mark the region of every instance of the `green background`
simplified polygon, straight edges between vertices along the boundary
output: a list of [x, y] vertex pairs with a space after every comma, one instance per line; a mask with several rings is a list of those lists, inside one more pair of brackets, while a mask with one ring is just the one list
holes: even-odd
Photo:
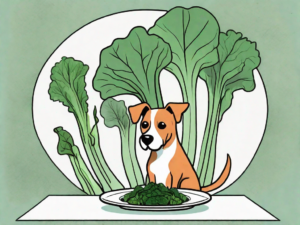
[[[300, 181], [299, 177], [300, 147], [300, 100], [299, 96], [300, 70], [300, 31], [299, 0], [291, 1], [218, 1], [165, 1], [161, 0], [137, 1], [122, 0], [82, 1], [71, 0], [57, 1], [43, 1], [39, 0], [31, 1], [1, 0], [0, 5], [0, 100], [1, 105], [0, 116], [0, 177], [0, 224], [16, 224], [15, 219], [49, 194], [82, 194], [79, 190], [68, 181], [51, 162], [42, 148], [34, 131], [32, 119], [31, 103], [34, 85], [40, 70], [51, 53], [68, 35], [87, 23], [100, 17], [121, 11], [133, 9], [163, 9], [167, 10], [175, 6], [201, 6], [212, 12], [219, 22], [222, 31], [233, 29], [241, 32], [252, 41], [256, 41], [262, 57], [262, 62], [259, 68], [266, 86], [269, 104], [269, 117], [266, 131], [262, 144], [251, 165], [241, 178], [221, 194], [244, 194], [275, 215], [280, 218], [282, 224], [300, 224]], [[89, 222], [89, 224], [139, 224], [130, 222]], [[23, 224], [41, 224], [47, 222], [17, 222]], [[53, 222], [50, 224], [74, 224], [74, 222]], [[242, 222], [220, 222], [220, 224], [239, 224]], [[172, 224], [187, 224], [187, 222], [172, 222]], [[199, 224], [203, 222], [188, 222], [188, 224]], [[162, 224], [166, 224], [171, 222], [155, 222]], [[142, 222], [146, 225], [154, 222]], [[244, 222], [251, 225], [256, 222]], [[264, 224], [262, 221], [255, 224]]]

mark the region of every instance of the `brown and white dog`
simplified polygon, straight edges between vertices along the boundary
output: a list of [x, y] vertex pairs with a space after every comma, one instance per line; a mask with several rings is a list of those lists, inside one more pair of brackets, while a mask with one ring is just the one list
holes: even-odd
[[229, 175], [231, 166], [231, 161], [228, 154], [226, 165], [220, 177], [212, 185], [205, 187], [201, 187], [195, 171], [178, 140], [176, 126], [181, 120], [182, 115], [187, 109], [189, 105], [188, 103], [170, 103], [165, 108], [155, 109], [151, 109], [147, 103], [143, 103], [129, 107], [132, 122], [137, 123], [142, 116], [141, 129], [142, 134], [139, 140], [141, 147], [145, 150], [150, 149], [151, 151], [150, 157], [147, 164], [147, 171], [150, 182], [161, 183], [170, 188], [178, 188], [198, 190], [206, 192], [214, 190], [221, 186], [225, 182]]

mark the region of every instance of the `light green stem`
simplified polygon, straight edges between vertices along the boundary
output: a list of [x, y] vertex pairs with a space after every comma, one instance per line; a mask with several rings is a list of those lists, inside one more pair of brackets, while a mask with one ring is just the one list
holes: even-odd
[[197, 169], [197, 174], [199, 177], [201, 187], [202, 186], [209, 186], [212, 182], [212, 178], [214, 171], [215, 158], [216, 148], [216, 139], [219, 119], [220, 101], [219, 95], [215, 94], [209, 93], [209, 102], [208, 117], [201, 149], [200, 156]]
[[134, 147], [132, 150], [129, 137], [130, 128], [127, 128], [128, 132], [120, 130], [122, 147], [122, 158], [125, 171], [127, 177], [130, 185], [133, 188], [140, 184], [144, 183], [143, 182], [142, 174], [138, 164], [137, 159], [135, 153], [131, 153], [131, 151], [135, 151]]
[[95, 139], [94, 149], [98, 160], [98, 164], [100, 165], [100, 169], [102, 173], [105, 180], [111, 189], [112, 190], [116, 190], [123, 189], [124, 187], [121, 183], [116, 177], [111, 170], [107, 164], [100, 148], [99, 138], [98, 129], [96, 124], [91, 133]]
[[[188, 102], [189, 106], [187, 110], [183, 115], [183, 124], [182, 143], [183, 149], [184, 149], [192, 165], [194, 164], [197, 141], [197, 116], [196, 95], [196, 89], [195, 85], [192, 85], [192, 87], [188, 88], [187, 87], [185, 91], [183, 91], [183, 102]], [[195, 82], [190, 82], [193, 83], [197, 83]]]
[[148, 185], [150, 182], [150, 180], [148, 175], [147, 173], [144, 185]]
[[[101, 186], [105, 192], [118, 189], [122, 189], [123, 187], [122, 185], [116, 178], [112, 173], [106, 163], [99, 147], [99, 143], [97, 144], [98, 152], [95, 148], [96, 144], [93, 145], [92, 141], [90, 137], [91, 130], [88, 119], [85, 114], [76, 115], [74, 112], [74, 114], [77, 120], [78, 125], [80, 129], [80, 132], [84, 147], [86, 152], [92, 168], [99, 181]], [[111, 177], [108, 177], [110, 173]]]
[[143, 102], [147, 102], [152, 109], [157, 108], [163, 108], [164, 106], [162, 97], [159, 85], [158, 83], [155, 87], [156, 89], [156, 95], [154, 95], [150, 93], [147, 96], [146, 95], [147, 99], [140, 99], [142, 103]]
[[89, 195], [99, 195], [103, 193], [99, 185], [94, 179], [87, 167], [81, 156], [77, 147], [73, 145], [72, 149], [74, 154], [74, 156], [69, 156], [72, 165], [74, 169], [76, 175], [83, 189], [83, 191]]
[[217, 120], [215, 124], [215, 129], [213, 135], [213, 137], [211, 141], [210, 154], [208, 160], [208, 164], [205, 178], [204, 179], [204, 186], [207, 186], [213, 183], [213, 178], [215, 167], [215, 161], [217, 140], [218, 128], [219, 125], [218, 120]]
[[[204, 158], [207, 146], [208, 139], [210, 132], [208, 131], [210, 131], [212, 116], [213, 103], [210, 101], [208, 101], [208, 110], [205, 130], [204, 133], [201, 147], [200, 156], [198, 163], [197, 170], [197, 175], [199, 179], [200, 177], [200, 175], [202, 171], [204, 160]], [[201, 184], [202, 187], [203, 185], [203, 183], [199, 183]]]
[[131, 157], [133, 164], [133, 168], [137, 178], [138, 184], [138, 185], [142, 185], [144, 184], [144, 180], [142, 172], [137, 158], [136, 151], [136, 126], [135, 124], [131, 124], [129, 130], [130, 128], [129, 137], [130, 141], [129, 144], [130, 148], [129, 149]]
[[69, 158], [71, 162], [73, 169], [78, 180], [81, 186], [83, 191], [87, 194], [90, 195], [94, 195], [94, 193], [87, 181], [84, 177], [80, 169], [77, 161], [75, 157], [71, 156], [69, 156]]

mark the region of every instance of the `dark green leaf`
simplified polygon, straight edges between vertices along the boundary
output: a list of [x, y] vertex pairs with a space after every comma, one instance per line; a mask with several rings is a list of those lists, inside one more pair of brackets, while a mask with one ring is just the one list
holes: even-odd
[[151, 182], [145, 186], [144, 189], [147, 190], [151, 189], [154, 185], [155, 187], [155, 183]]
[[[174, 205], [181, 204], [186, 201], [187, 201], [187, 197], [181, 193], [180, 194], [176, 188], [169, 189], [162, 184], [149, 183], [149, 184], [145, 186], [145, 188], [140, 187], [142, 186], [137, 186], [133, 191], [129, 193], [124, 196], [124, 201], [128, 202], [129, 204], [142, 205], [167, 205], [172, 203]], [[165, 189], [162, 192], [161, 189]], [[177, 197], [175, 195], [176, 193]]]
[[180, 193], [179, 192], [180, 198], [183, 202], [189, 201], [188, 200], [188, 199], [184, 194]]
[[171, 198], [170, 201], [170, 205], [177, 205], [182, 204], [183, 201], [179, 198], [175, 197], [173, 198]]
[[[95, 105], [93, 112], [93, 115], [95, 123], [94, 126], [93, 126], [89, 136], [90, 138], [90, 139], [92, 146], [95, 146], [96, 140], [97, 139], [98, 139], [98, 136], [97, 125], [99, 121], [98, 117], [97, 116], [97, 110]], [[98, 141], [99, 143], [99, 140], [97, 140]]]
[[159, 202], [158, 202], [156, 197], [149, 197], [145, 203], [145, 205], [159, 205]]
[[99, 121], [99, 120], [97, 116], [97, 109], [95, 105], [93, 112], [94, 119], [95, 121], [95, 126]]
[[59, 154], [62, 155], [70, 155], [74, 156], [73, 150], [72, 149], [74, 145], [74, 142], [72, 136], [66, 131], [61, 127], [58, 127], [54, 129], [54, 132], [58, 134], [59, 140], [57, 148]]
[[171, 188], [170, 190], [176, 197], [180, 197], [178, 190], [174, 188]]

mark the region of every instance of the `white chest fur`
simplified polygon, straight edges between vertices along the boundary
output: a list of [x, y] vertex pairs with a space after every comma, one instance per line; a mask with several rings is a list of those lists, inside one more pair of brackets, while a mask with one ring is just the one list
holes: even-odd
[[166, 181], [168, 176], [170, 172], [169, 165], [170, 160], [172, 159], [176, 151], [177, 143], [176, 137], [173, 142], [169, 147], [165, 149], [161, 149], [157, 151], [156, 150], [157, 156], [156, 160], [151, 163], [150, 167], [150, 171], [155, 175], [157, 185], [159, 183], [164, 183], [162, 184], [166, 185]]

